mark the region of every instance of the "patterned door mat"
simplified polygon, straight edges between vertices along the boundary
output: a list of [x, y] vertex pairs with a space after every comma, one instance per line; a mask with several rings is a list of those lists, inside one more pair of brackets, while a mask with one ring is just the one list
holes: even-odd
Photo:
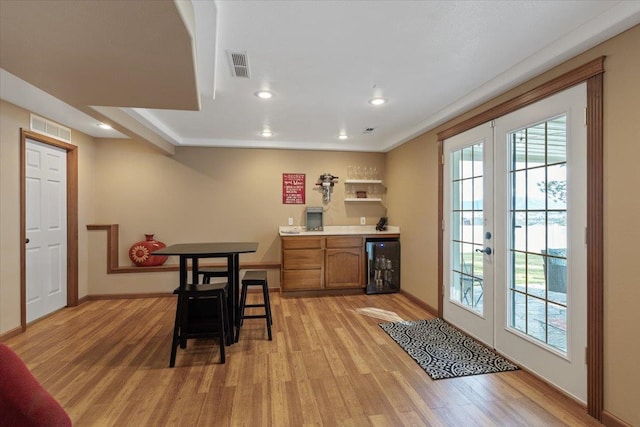
[[434, 380], [489, 373], [517, 370], [518, 366], [503, 358], [487, 347], [453, 327], [441, 319], [437, 319], [383, 323], [379, 324], [381, 328], [409, 354], [425, 371]]

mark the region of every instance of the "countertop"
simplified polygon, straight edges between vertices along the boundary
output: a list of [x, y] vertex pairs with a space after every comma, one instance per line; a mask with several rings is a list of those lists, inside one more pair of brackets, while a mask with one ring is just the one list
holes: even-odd
[[279, 226], [279, 236], [318, 236], [341, 235], [378, 235], [382, 236], [389, 235], [395, 235], [400, 234], [400, 230], [399, 226], [387, 226], [386, 231], [378, 231], [375, 229], [375, 225], [367, 225], [363, 226], [324, 226], [323, 231], [306, 231], [306, 226]]

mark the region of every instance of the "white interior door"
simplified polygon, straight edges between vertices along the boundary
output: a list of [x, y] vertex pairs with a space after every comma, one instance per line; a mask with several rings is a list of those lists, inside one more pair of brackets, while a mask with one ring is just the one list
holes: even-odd
[[587, 400], [587, 368], [585, 358], [587, 334], [586, 223], [586, 85], [582, 84], [496, 120], [495, 167], [495, 222], [501, 226], [495, 230], [495, 268], [496, 316], [495, 348], [517, 363], [521, 364], [583, 402]]
[[444, 293], [443, 316], [446, 320], [464, 330], [489, 346], [493, 346], [494, 321], [493, 298], [493, 263], [491, 251], [493, 239], [493, 178], [493, 130], [490, 124], [485, 124], [445, 140], [444, 145], [444, 230], [443, 254], [445, 254], [443, 267]]
[[25, 152], [26, 180], [25, 192], [26, 206], [26, 274], [26, 320], [30, 322], [67, 305], [67, 254], [66, 151], [32, 140], [27, 140]]

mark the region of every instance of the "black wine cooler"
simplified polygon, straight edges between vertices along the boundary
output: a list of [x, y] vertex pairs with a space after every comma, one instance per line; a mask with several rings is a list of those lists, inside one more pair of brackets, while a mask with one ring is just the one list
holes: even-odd
[[400, 291], [400, 243], [398, 239], [392, 239], [377, 238], [375, 239], [366, 239], [367, 279], [366, 294], [372, 294], [392, 293]]

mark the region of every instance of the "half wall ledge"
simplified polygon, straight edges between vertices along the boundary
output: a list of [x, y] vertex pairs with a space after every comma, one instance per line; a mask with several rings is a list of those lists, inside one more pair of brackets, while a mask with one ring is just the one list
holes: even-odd
[[[179, 271], [179, 264], [173, 264], [147, 267], [127, 266], [119, 266], [119, 257], [118, 253], [119, 245], [119, 224], [91, 224], [87, 226], [87, 230], [103, 230], [107, 232], [107, 251], [106, 268], [107, 274], [134, 273], [165, 272]], [[280, 269], [281, 264], [277, 262], [253, 262], [249, 263], [240, 263], [240, 269]], [[203, 263], [200, 267], [226, 267], [226, 264], [222, 263], [211, 264]]]

